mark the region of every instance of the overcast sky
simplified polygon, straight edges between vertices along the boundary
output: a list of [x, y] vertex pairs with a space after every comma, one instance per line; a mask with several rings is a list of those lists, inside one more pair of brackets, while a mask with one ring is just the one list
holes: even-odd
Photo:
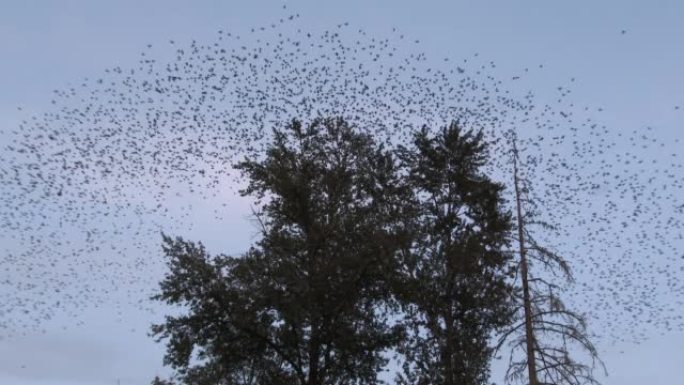
[[[459, 1], [399, 1], [395, 0], [295, 1], [183, 1], [1, 0], [0, 11], [0, 126], [13, 127], [28, 113], [38, 113], [49, 107], [52, 91], [89, 76], [97, 76], [105, 67], [134, 65], [146, 44], [161, 44], [173, 39], [180, 41], [211, 39], [219, 29], [240, 33], [283, 17], [282, 4], [287, 4], [290, 12], [300, 12], [302, 25], [323, 29], [347, 20], [369, 32], [385, 33], [395, 27], [420, 40], [424, 50], [436, 56], [465, 57], [475, 53], [496, 63], [503, 74], [543, 64], [543, 71], [537, 78], [539, 87], [554, 87], [576, 77], [573, 97], [585, 104], [603, 107], [602, 119], [609, 125], [635, 131], [651, 125], [663, 138], [684, 138], [684, 2], [680, 1]], [[0, 336], [0, 384], [33, 385], [60, 384], [147, 384], [155, 374], [168, 372], [161, 365], [163, 348], [146, 335], [154, 316], [117, 302], [118, 307], [105, 305], [80, 311], [77, 317], [65, 311], [43, 325], [42, 331]], [[602, 381], [608, 385], [674, 384], [681, 381], [681, 365], [684, 361], [684, 333], [671, 332], [639, 344], [622, 344], [601, 347], [610, 375]], [[235, 219], [218, 230], [202, 223], [201, 208], [196, 215], [199, 225], [186, 235], [204, 240], [211, 246], [237, 251], [248, 246], [252, 232], [243, 217], [249, 213], [245, 200], [231, 199]], [[497, 368], [491, 379], [498, 382], [501, 374]]]

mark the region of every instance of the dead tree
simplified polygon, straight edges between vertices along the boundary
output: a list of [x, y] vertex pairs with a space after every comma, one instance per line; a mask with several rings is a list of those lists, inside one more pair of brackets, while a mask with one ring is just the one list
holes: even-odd
[[[497, 352], [506, 344], [510, 347], [509, 365], [506, 375], [506, 381], [524, 383], [526, 378], [529, 385], [564, 384], [569, 385], [598, 384], [593, 371], [598, 366], [606, 370], [590, 338], [584, 316], [566, 307], [559, 296], [562, 286], [573, 282], [572, 272], [567, 261], [553, 250], [538, 244], [531, 229], [536, 228], [549, 232], [555, 232], [557, 227], [538, 218], [534, 200], [529, 198], [530, 181], [524, 177], [515, 135], [513, 134], [507, 138], [512, 148], [513, 188], [517, 227], [514, 241], [518, 246], [517, 273], [518, 289], [514, 294], [515, 300], [519, 304], [515, 323], [500, 337]], [[524, 358], [520, 358], [519, 351], [524, 349]], [[572, 358], [581, 355], [583, 360]], [[582, 363], [587, 360], [591, 363]]]

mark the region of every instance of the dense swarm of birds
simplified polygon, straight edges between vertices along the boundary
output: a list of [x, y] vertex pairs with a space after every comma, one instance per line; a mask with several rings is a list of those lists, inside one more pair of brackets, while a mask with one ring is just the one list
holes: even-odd
[[241, 183], [231, 165], [247, 156], [258, 157], [272, 130], [295, 118], [305, 121], [321, 116], [339, 116], [381, 137], [389, 146], [410, 140], [411, 132], [423, 125], [436, 128], [456, 119], [466, 127], [483, 129], [492, 142], [491, 175], [507, 184], [512, 183], [509, 142], [504, 133], [517, 131], [529, 209], [561, 229], [536, 236], [568, 259], [575, 271], [576, 283], [566, 288], [566, 300], [587, 313], [594, 332], [606, 341], [639, 341], [659, 332], [684, 330], [684, 239], [684, 172], [679, 143], [665, 141], [655, 129], [629, 132], [594, 121], [597, 110], [574, 105], [569, 87], [557, 87], [552, 98], [519, 91], [528, 70], [506, 81], [491, 75], [496, 65], [475, 56], [434, 60], [420, 52], [420, 43], [394, 30], [385, 38], [374, 37], [345, 23], [323, 32], [306, 30], [296, 14], [243, 34], [219, 30], [214, 42], [169, 43], [167, 47], [148, 47], [134, 66], [109, 68], [101, 76], [55, 92], [52, 110], [29, 118], [1, 134], [11, 140], [2, 150], [0, 169], [0, 222], [3, 248], [0, 252], [0, 335], [8, 335], [28, 322], [37, 328], [58, 309], [75, 314], [110, 297], [112, 292], [129, 291], [121, 297], [147, 307], [147, 293], [154, 287], [161, 263], [159, 231], [182, 234], [192, 226], [193, 204], [214, 205], [217, 221], [231, 216], [223, 206]]

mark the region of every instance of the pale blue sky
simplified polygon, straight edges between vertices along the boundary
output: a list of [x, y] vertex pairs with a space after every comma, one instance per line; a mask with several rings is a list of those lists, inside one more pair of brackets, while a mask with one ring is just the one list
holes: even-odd
[[[650, 126], [663, 138], [684, 138], [684, 1], [454, 1], [372, 1], [368, 0], [326, 1], [184, 1], [0, 0], [0, 125], [4, 131], [32, 113], [39, 113], [50, 107], [51, 91], [100, 74], [105, 67], [134, 65], [146, 44], [165, 44], [170, 38], [179, 41], [211, 39], [219, 29], [240, 33], [283, 17], [282, 4], [301, 14], [301, 24], [307, 28], [326, 29], [346, 20], [370, 33], [385, 34], [394, 27], [420, 41], [422, 49], [434, 57], [471, 57], [474, 53], [497, 63], [498, 76], [506, 77], [543, 64], [527, 84], [536, 89], [552, 89], [575, 77], [573, 98], [578, 104], [603, 107], [601, 118], [607, 124], [631, 131]], [[162, 348], [145, 335], [151, 321], [149, 314], [123, 307], [119, 321], [116, 308], [92, 309], [78, 315], [80, 325], [73, 326], [73, 317], [65, 313], [44, 324], [45, 333], [0, 338], [0, 383], [21, 385], [74, 384], [120, 384], [147, 384], [161, 369]], [[684, 333], [673, 332], [638, 345], [628, 344], [602, 347], [610, 376], [602, 381], [608, 385], [674, 384], [681, 382], [680, 367], [684, 360]], [[208, 240], [209, 245], [239, 250], [249, 244], [251, 231], [242, 218], [249, 213], [245, 201], [233, 200], [235, 220], [228, 224], [229, 241], [209, 223], [200, 223], [187, 237]], [[496, 369], [491, 379], [499, 382], [500, 372]], [[201, 209], [195, 216], [201, 221]]]

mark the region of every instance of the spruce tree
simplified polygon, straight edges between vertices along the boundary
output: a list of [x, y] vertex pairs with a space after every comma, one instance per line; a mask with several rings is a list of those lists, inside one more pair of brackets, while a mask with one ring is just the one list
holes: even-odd
[[412, 384], [474, 385], [487, 383], [492, 349], [489, 342], [492, 332], [506, 325], [510, 316], [509, 255], [506, 251], [511, 215], [502, 208], [502, 185], [491, 180], [482, 170], [489, 155], [482, 132], [465, 131], [455, 122], [433, 134], [425, 127], [415, 135], [413, 148], [401, 150], [401, 157], [407, 169], [407, 182], [414, 191], [418, 214], [415, 223], [415, 242], [405, 262], [405, 280], [402, 298], [406, 301], [408, 333], [399, 350], [406, 358], [400, 383]]
[[246, 159], [235, 166], [247, 177], [248, 185], [241, 193], [260, 201], [254, 213], [260, 227], [261, 239], [242, 257], [210, 257], [202, 246], [179, 239], [165, 239], [170, 271], [162, 283], [157, 299], [182, 306], [188, 312], [167, 319], [152, 330], [159, 338], [167, 340], [166, 362], [178, 370], [178, 377], [183, 383], [194, 384], [207, 377], [220, 384], [290, 384], [305, 385], [378, 383], [377, 374], [387, 362], [383, 352], [396, 344], [400, 336], [399, 329], [391, 325], [387, 312], [391, 297], [390, 281], [396, 268], [396, 254], [412, 238], [405, 226], [407, 188], [398, 183], [395, 161], [391, 153], [375, 143], [370, 135], [362, 133], [341, 119], [319, 119], [306, 126], [294, 120], [284, 131], [275, 131], [273, 142], [262, 159]]

